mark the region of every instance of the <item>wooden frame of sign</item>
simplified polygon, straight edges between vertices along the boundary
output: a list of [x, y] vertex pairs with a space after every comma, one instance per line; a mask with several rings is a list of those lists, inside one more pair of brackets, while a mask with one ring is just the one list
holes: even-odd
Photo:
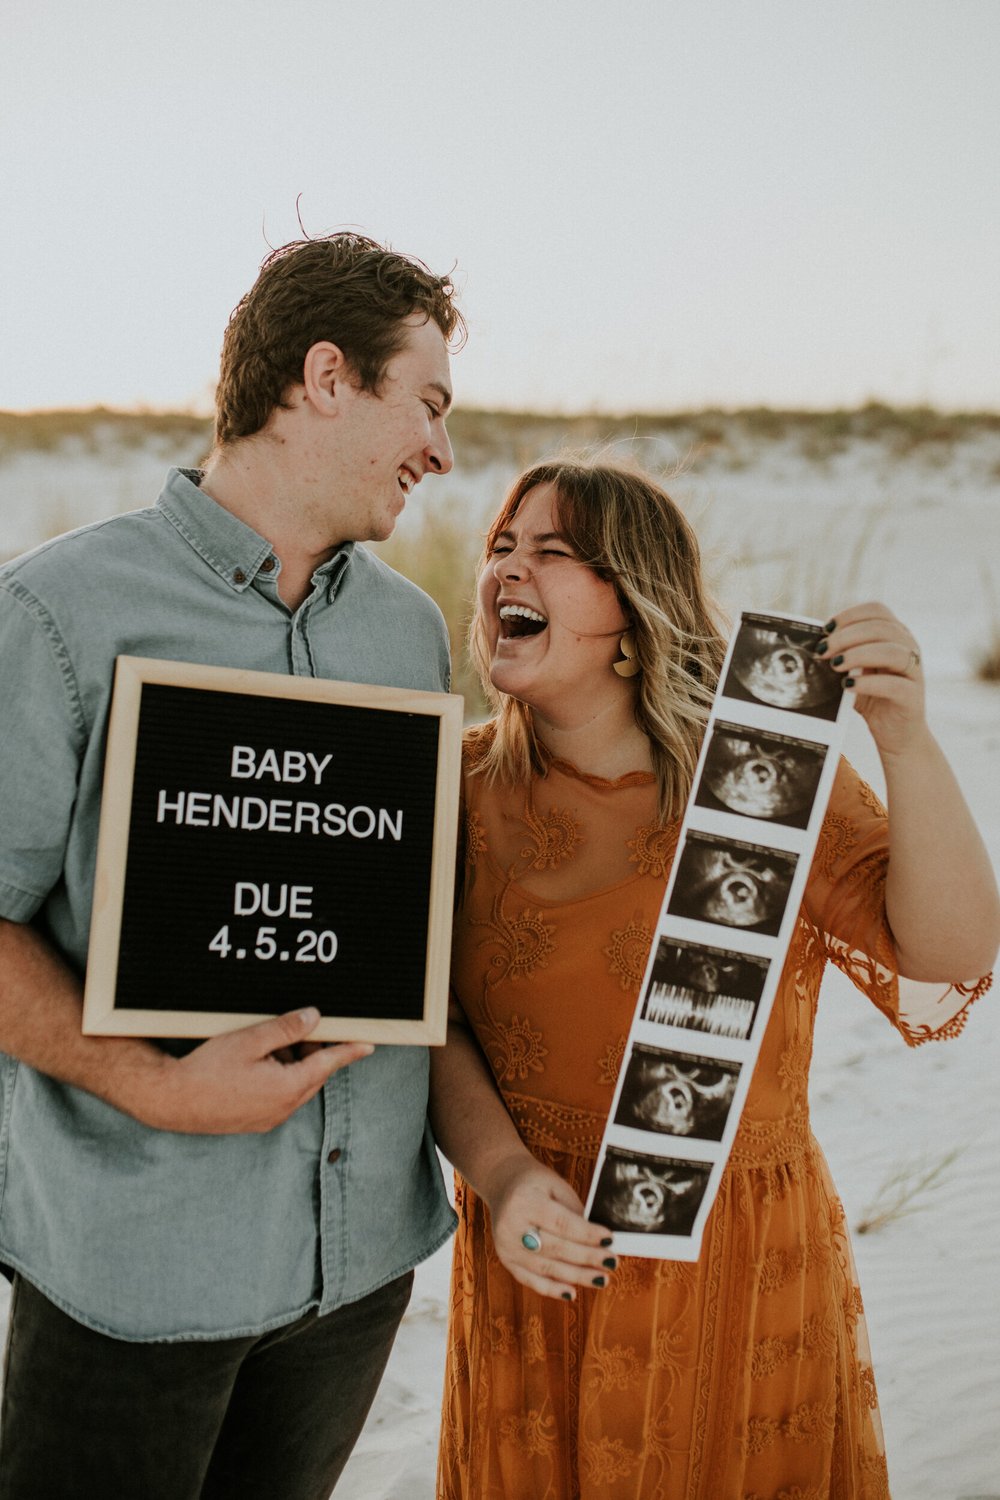
[[123, 656], [118, 658], [108, 737], [83, 1022], [86, 1034], [205, 1038], [308, 1004], [317, 1006], [323, 1019], [311, 1039], [435, 1045], [445, 1041], [463, 701], [451, 695]]

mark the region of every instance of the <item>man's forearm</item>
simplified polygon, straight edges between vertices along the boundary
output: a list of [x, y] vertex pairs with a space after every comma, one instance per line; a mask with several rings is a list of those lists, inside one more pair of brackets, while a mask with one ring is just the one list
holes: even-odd
[[81, 1031], [82, 991], [79, 981], [67, 965], [31, 926], [0, 919], [0, 1049], [43, 1073], [86, 1090], [139, 1119], [142, 1115], [142, 1100], [169, 1059], [154, 1045], [135, 1039], [85, 1036]]
[[335, 1071], [370, 1054], [370, 1044], [343, 1043], [317, 1049], [293, 1062], [281, 1060], [313, 1031], [321, 1018], [315, 1009], [292, 1012], [212, 1038], [178, 1060], [142, 1039], [90, 1037], [81, 1032], [82, 997], [80, 983], [59, 956], [32, 928], [0, 919], [0, 1050], [58, 1080], [86, 1090], [144, 1124], [158, 1129], [201, 1134], [263, 1133], [280, 1124], [312, 1097]]

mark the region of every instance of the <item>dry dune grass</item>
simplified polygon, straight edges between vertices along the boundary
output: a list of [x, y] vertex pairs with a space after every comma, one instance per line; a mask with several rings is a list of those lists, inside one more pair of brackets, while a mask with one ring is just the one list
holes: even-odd
[[1000, 683], [1000, 601], [993, 574], [985, 561], [980, 560], [980, 577], [983, 596], [987, 602], [989, 625], [986, 638], [973, 663], [976, 677], [983, 682]]
[[979, 680], [996, 684], [1000, 682], [1000, 621], [995, 628], [993, 639], [977, 658], [975, 665], [976, 675]]
[[[1000, 412], [941, 412], [929, 406], [895, 407], [873, 401], [859, 408], [820, 411], [757, 407], [728, 410], [716, 408], [674, 412], [591, 413], [563, 415], [511, 410], [456, 409], [449, 421], [453, 439], [464, 465], [475, 468], [491, 462], [531, 462], [539, 452], [674, 434], [692, 440], [697, 447], [711, 449], [729, 443], [795, 441], [803, 452], [821, 455], [855, 439], [880, 443], [900, 455], [920, 448], [947, 447], [976, 434], [1000, 431]], [[50, 452], [71, 441], [92, 451], [110, 441], [124, 447], [138, 447], [156, 438], [182, 443], [203, 454], [211, 442], [212, 420], [189, 412], [125, 411], [100, 408], [0, 413], [0, 458], [17, 451]]]
[[936, 1161], [921, 1161], [897, 1164], [884, 1179], [874, 1199], [864, 1210], [854, 1229], [859, 1234], [870, 1233], [928, 1207], [925, 1197], [946, 1180], [949, 1169], [961, 1154], [957, 1147], [946, 1152]]
[[0, 411], [0, 461], [14, 454], [28, 452], [53, 453], [61, 449], [94, 453], [113, 448], [135, 449], [159, 442], [191, 450], [190, 463], [206, 454], [211, 443], [212, 422], [189, 413], [140, 411], [125, 412], [99, 407], [84, 410], [47, 410], [23, 413]]
[[482, 536], [458, 501], [453, 501], [442, 507], [431, 506], [421, 512], [419, 522], [385, 542], [370, 545], [385, 561], [418, 584], [440, 605], [448, 626], [453, 662], [453, 690], [465, 696], [467, 716], [474, 719], [482, 717], [486, 709], [478, 680], [465, 652], [465, 640], [471, 615], [475, 573], [482, 547]]
[[[855, 409], [808, 411], [762, 407], [659, 413], [557, 415], [532, 412], [456, 409], [449, 423], [459, 466], [430, 504], [408, 509], [396, 536], [375, 550], [439, 601], [447, 619], [456, 663], [455, 689], [464, 692], [474, 715], [482, 710], [482, 699], [462, 650], [469, 615], [471, 584], [481, 543], [484, 503], [494, 506], [518, 469], [565, 450], [637, 459], [677, 494], [697, 475], [697, 494], [728, 493], [738, 478], [741, 493], [769, 496], [767, 475], [782, 467], [796, 475], [826, 479], [838, 492], [836, 521], [815, 504], [797, 507], [794, 528], [770, 526], [760, 504], [710, 504], [695, 518], [707, 555], [750, 592], [791, 613], [816, 613], [853, 594], [865, 559], [892, 544], [894, 477], [903, 467], [937, 485], [945, 465], [978, 450], [983, 495], [1000, 480], [1000, 412], [943, 413], [928, 407], [896, 408], [874, 401]], [[144, 470], [141, 494], [129, 467], [144, 451], [160, 464], [198, 465], [211, 447], [211, 420], [188, 412], [115, 411], [97, 408], [87, 411], [0, 412], [0, 470], [51, 458], [62, 463], [60, 483], [47, 476], [37, 492], [33, 544], [99, 516], [79, 516], [74, 458], [106, 471], [118, 490], [103, 513], [149, 503], [149, 479]], [[979, 591], [991, 623], [971, 664], [981, 681], [1000, 681], [1000, 608], [992, 575], [983, 563]], [[858, 464], [879, 475], [877, 500], [853, 503], [850, 486]]]

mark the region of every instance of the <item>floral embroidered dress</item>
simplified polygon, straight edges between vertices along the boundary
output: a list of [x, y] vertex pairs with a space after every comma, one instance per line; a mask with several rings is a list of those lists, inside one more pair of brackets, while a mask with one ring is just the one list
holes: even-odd
[[[911, 1044], [960, 1030], [968, 1004], [988, 984], [938, 997], [934, 1022], [920, 1027], [901, 1015], [883, 899], [887, 855], [886, 812], [845, 762], [837, 776], [804, 901], [733, 1150], [696, 1264], [624, 1257], [606, 1290], [582, 1290], [574, 1304], [542, 1297], [516, 1283], [495, 1256], [487, 1209], [466, 1183], [457, 1182], [460, 1222], [455, 1245], [438, 1500], [885, 1500], [889, 1493], [874, 1377], [844, 1215], [808, 1119], [807, 1080], [818, 991], [827, 959], [844, 969]], [[533, 1153], [586, 1197], [677, 840], [678, 826], [658, 827], [654, 777], [644, 772], [605, 782], [557, 761], [525, 790], [490, 787], [474, 772], [490, 727], [467, 734], [464, 784], [466, 831], [464, 893], [455, 931], [453, 987], [522, 1137]]]

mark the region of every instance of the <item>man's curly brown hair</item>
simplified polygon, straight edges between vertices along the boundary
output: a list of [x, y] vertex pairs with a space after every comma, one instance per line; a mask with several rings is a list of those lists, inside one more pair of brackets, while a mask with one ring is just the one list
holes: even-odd
[[265, 260], [256, 281], [232, 312], [224, 337], [216, 399], [215, 442], [220, 446], [261, 431], [276, 407], [287, 407], [286, 392], [302, 380], [305, 355], [316, 342], [329, 341], [341, 348], [361, 389], [378, 392], [389, 360], [406, 344], [404, 320], [417, 312], [435, 321], [447, 341], [463, 341], [466, 323], [454, 301], [455, 290], [449, 277], [435, 276], [423, 263], [353, 232], [339, 232], [329, 236], [293, 242], [274, 250]]

